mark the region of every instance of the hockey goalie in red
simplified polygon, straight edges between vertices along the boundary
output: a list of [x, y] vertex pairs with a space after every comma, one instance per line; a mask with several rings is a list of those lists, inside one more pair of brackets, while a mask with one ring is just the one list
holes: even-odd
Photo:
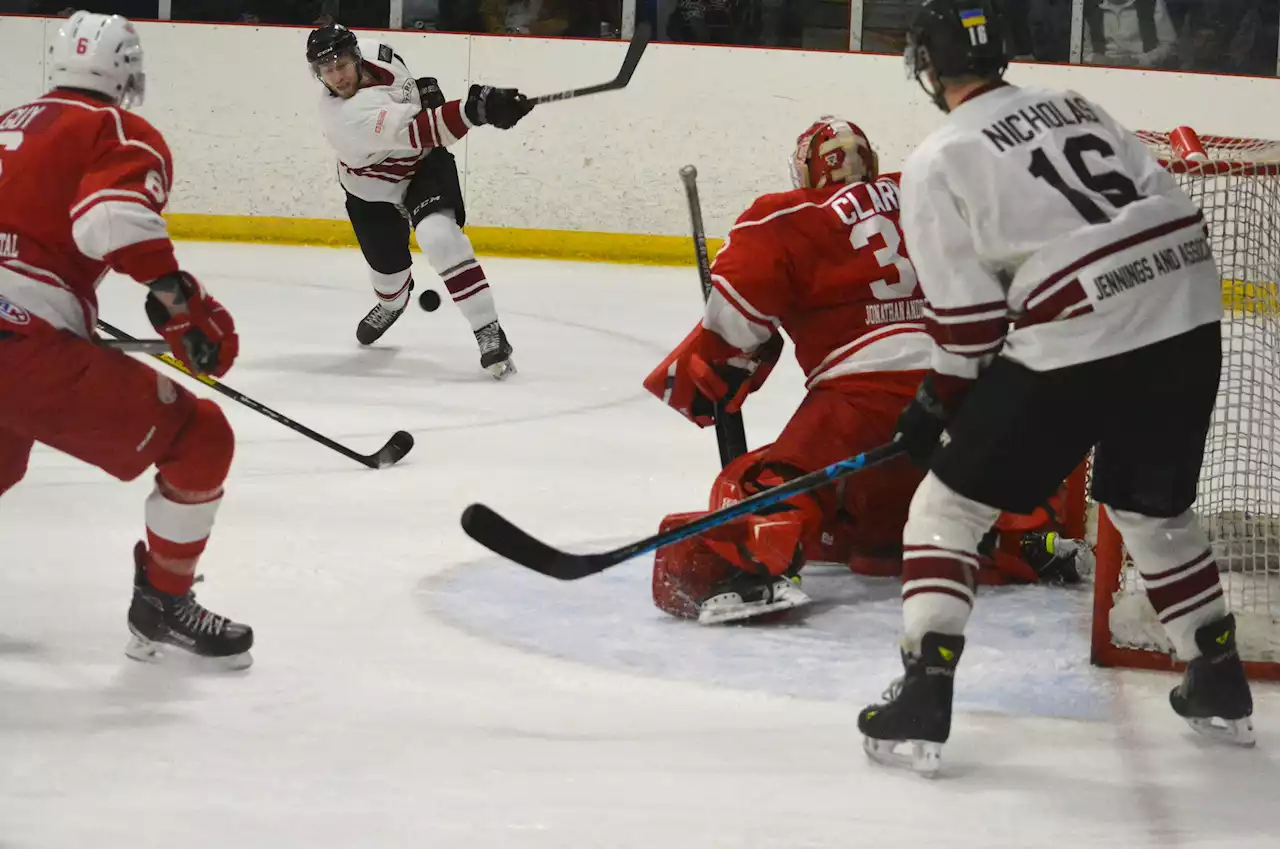
[[[877, 158], [865, 133], [848, 121], [826, 116], [800, 135], [790, 164], [795, 191], [761, 196], [736, 222], [712, 266], [713, 289], [702, 321], [645, 381], [645, 388], [701, 427], [714, 424], [713, 401], [725, 402], [727, 412], [739, 411], [747, 395], [762, 386], [781, 353], [781, 329], [792, 338], [809, 393], [775, 442], [731, 461], [713, 484], [711, 510], [892, 440], [896, 419], [911, 400], [927, 369], [933, 344], [926, 328], [916, 275], [899, 228], [898, 174], [879, 174]], [[805, 562], [839, 562], [864, 575], [895, 576], [901, 572], [901, 539], [910, 501], [924, 474], [908, 462], [894, 461], [784, 503], [780, 508], [725, 525], [657, 552], [652, 588], [655, 605], [666, 612], [710, 624], [743, 620], [805, 605], [810, 599], [799, 587], [798, 575]], [[982, 583], [1075, 582], [1078, 545], [1060, 537], [1063, 504], [1051, 502], [1031, 516], [1003, 516], [982, 555]], [[666, 516], [662, 529], [685, 524], [703, 513]]]
[[[782, 349], [780, 330], [791, 336], [809, 393], [775, 442], [730, 462], [715, 482], [710, 503], [714, 508], [891, 440], [897, 416], [912, 398], [928, 366], [932, 342], [925, 328], [916, 277], [899, 231], [897, 176], [879, 174], [877, 158], [866, 135], [849, 121], [823, 117], [799, 137], [792, 161], [793, 191], [762, 196], [738, 220], [712, 265], [713, 289], [702, 321], [645, 381], [646, 389], [702, 427], [713, 424], [713, 400], [723, 400], [731, 413], [766, 380]], [[910, 499], [922, 476], [906, 462], [895, 461], [859, 474], [844, 487], [830, 486], [791, 500], [772, 512], [724, 525], [708, 534], [659, 551], [655, 561], [654, 602], [663, 610], [708, 624], [740, 620], [803, 605], [810, 599], [798, 588], [798, 571], [806, 560], [846, 561], [856, 552], [873, 562], [883, 556], [894, 564]], [[701, 513], [667, 516], [664, 527], [683, 524]]]
[[223, 375], [235, 361], [239, 341], [230, 315], [191, 275], [179, 268], [162, 213], [172, 186], [172, 156], [157, 129], [127, 109], [140, 104], [145, 91], [142, 48], [132, 23], [121, 17], [78, 12], [62, 23], [49, 52], [51, 91], [39, 99], [0, 114], [0, 494], [24, 478], [33, 443], [40, 442], [129, 481], [155, 465], [155, 485], [145, 504], [146, 541], [136, 544], [134, 592], [127, 619], [133, 638], [125, 652], [136, 660], [153, 660], [167, 644], [236, 668], [249, 665], [253, 630], [201, 607], [191, 591], [195, 568], [211, 531], [233, 455], [234, 436], [219, 407], [186, 391], [140, 362], [96, 342], [96, 285], [109, 269], [137, 281], [151, 323], [191, 372]]

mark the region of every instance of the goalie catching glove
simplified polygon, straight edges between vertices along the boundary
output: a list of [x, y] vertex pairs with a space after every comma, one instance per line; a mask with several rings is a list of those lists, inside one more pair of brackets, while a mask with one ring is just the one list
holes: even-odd
[[233, 320], [222, 304], [208, 294], [190, 274], [181, 271], [165, 275], [150, 283], [145, 305], [147, 315], [153, 326], [170, 346], [174, 354], [192, 373], [222, 376], [230, 369], [238, 353], [238, 338]]
[[644, 381], [644, 388], [701, 428], [714, 425], [715, 404], [723, 403], [725, 412], [731, 414], [740, 411], [747, 396], [762, 387], [779, 358], [783, 347], [782, 337], [776, 334], [752, 352], [745, 352], [731, 345], [699, 323], [693, 330]]

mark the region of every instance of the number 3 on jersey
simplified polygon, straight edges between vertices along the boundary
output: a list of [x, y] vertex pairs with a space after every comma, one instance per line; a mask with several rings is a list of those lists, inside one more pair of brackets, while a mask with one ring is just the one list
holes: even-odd
[[18, 130], [6, 130], [0, 132], [0, 177], [3, 177], [3, 152], [7, 150], [16, 150], [21, 146], [23, 139], [23, 132]]
[[884, 247], [874, 251], [873, 256], [882, 268], [895, 268], [898, 273], [898, 283], [889, 283], [884, 277], [871, 283], [870, 290], [877, 299], [888, 300], [910, 297], [914, 292], [918, 281], [914, 267], [909, 258], [901, 254], [902, 241], [897, 225], [887, 218], [877, 215], [873, 215], [857, 223], [850, 232], [850, 242], [855, 249], [860, 250], [870, 247], [871, 236], [880, 235], [884, 242]]

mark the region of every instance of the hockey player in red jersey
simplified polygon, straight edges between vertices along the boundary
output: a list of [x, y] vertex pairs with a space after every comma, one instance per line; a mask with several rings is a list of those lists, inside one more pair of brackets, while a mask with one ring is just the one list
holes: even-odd
[[[913, 397], [927, 367], [933, 343], [925, 327], [915, 273], [898, 228], [897, 174], [881, 174], [867, 135], [849, 121], [825, 116], [800, 135], [790, 164], [795, 191], [762, 196], [739, 219], [712, 265], [713, 291], [699, 324], [644, 382], [648, 390], [703, 428], [714, 423], [714, 402], [724, 402], [728, 412], [738, 412], [748, 394], [762, 386], [782, 351], [781, 328], [792, 337], [809, 393], [776, 441], [738, 458], [724, 468], [712, 487], [710, 510], [891, 440], [895, 421]], [[727, 525], [657, 552], [652, 587], [655, 605], [668, 613], [710, 624], [748, 619], [805, 605], [810, 599], [799, 589], [798, 572], [806, 562], [836, 562], [865, 575], [896, 576], [902, 571], [901, 538], [910, 500], [924, 474], [907, 462], [895, 461], [786, 503], [783, 508]], [[1079, 546], [1062, 538], [1061, 503], [1051, 503], [1027, 516], [1005, 515], [982, 553], [982, 583], [1077, 582]], [[690, 521], [702, 513], [681, 513], [664, 518], [663, 530]]]
[[252, 629], [203, 608], [193, 596], [194, 573], [212, 528], [233, 454], [234, 436], [218, 405], [194, 396], [136, 360], [95, 342], [96, 284], [109, 269], [144, 285], [148, 319], [192, 372], [222, 376], [235, 361], [239, 342], [231, 316], [177, 261], [161, 214], [173, 184], [172, 156], [158, 131], [128, 109], [141, 103], [144, 95], [143, 51], [133, 25], [125, 18], [81, 12], [62, 22], [48, 54], [52, 90], [39, 99], [0, 114], [0, 396], [0, 494], [23, 479], [34, 442], [40, 442], [130, 481], [155, 465], [155, 485], [145, 504], [146, 541], [134, 546], [134, 593], [127, 619], [133, 638], [125, 652], [134, 659], [151, 660], [168, 644], [236, 668], [249, 665]]
[[[924, 325], [916, 275], [898, 229], [898, 176], [879, 173], [877, 158], [865, 133], [848, 121], [825, 116], [800, 135], [792, 160], [793, 191], [762, 196], [738, 219], [712, 266], [713, 289], [701, 322], [645, 381], [646, 389], [702, 427], [713, 423], [713, 402], [725, 400], [731, 413], [764, 382], [781, 352], [781, 330], [791, 337], [807, 381], [808, 395], [775, 442], [728, 464], [713, 486], [712, 508], [889, 441], [898, 415], [911, 399], [928, 366], [931, 341]], [[654, 600], [661, 609], [708, 624], [744, 619], [808, 603], [798, 584], [798, 570], [805, 560], [846, 560], [850, 555], [895, 561], [910, 498], [922, 475], [908, 463], [895, 461], [861, 474], [844, 486], [824, 488], [785, 503], [781, 509], [726, 525], [706, 535], [660, 551], [655, 561]], [[664, 526], [686, 522], [697, 514], [680, 514], [664, 519]]]

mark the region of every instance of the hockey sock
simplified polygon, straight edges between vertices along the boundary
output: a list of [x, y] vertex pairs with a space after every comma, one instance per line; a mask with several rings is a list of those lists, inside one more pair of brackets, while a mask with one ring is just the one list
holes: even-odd
[[1123, 540], [1142, 577], [1147, 596], [1181, 660], [1190, 660], [1201, 653], [1194, 639], [1197, 628], [1226, 616], [1227, 610], [1219, 575], [1218, 565], [1207, 537], [1190, 511], [1173, 518], [1156, 518], [1107, 507], [1108, 514]]
[[484, 272], [474, 253], [470, 240], [457, 225], [452, 212], [442, 212], [430, 214], [417, 225], [416, 232], [418, 242], [435, 271], [440, 275], [450, 296], [471, 325], [474, 332], [498, 319], [495, 301]]
[[999, 515], [999, 511], [961, 496], [930, 473], [915, 492], [904, 532], [902, 587], [905, 649], [918, 655], [921, 639], [928, 632], [962, 635], [976, 598], [977, 550], [979, 543]]
[[190, 419], [158, 462], [155, 486], [145, 505], [148, 546], [147, 579], [157, 590], [174, 595], [185, 594], [192, 585], [197, 563], [206, 546], [223, 493], [223, 487], [234, 451], [234, 436], [220, 408], [213, 401], [198, 399]]
[[404, 309], [410, 296], [410, 287], [412, 283], [412, 268], [393, 274], [385, 274], [369, 269], [370, 279], [380, 304], [387, 309], [397, 311]]

